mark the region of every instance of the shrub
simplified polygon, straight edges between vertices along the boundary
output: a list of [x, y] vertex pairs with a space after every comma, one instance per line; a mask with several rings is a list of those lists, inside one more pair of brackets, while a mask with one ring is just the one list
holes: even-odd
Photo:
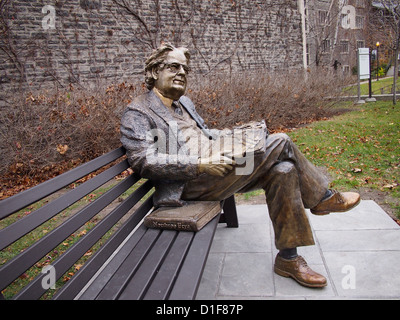
[[128, 85], [124, 83], [103, 89], [92, 89], [84, 90], [71, 87], [70, 90], [57, 92], [43, 91], [37, 94], [18, 95], [11, 99], [9, 107], [5, 107], [0, 110], [1, 137], [0, 148], [2, 156], [0, 162], [0, 173], [4, 184], [7, 179], [16, 184], [20, 182], [30, 185], [31, 180], [45, 180], [79, 164], [87, 161], [119, 146], [119, 122], [123, 111], [132, 98], [142, 90], [140, 86]]
[[331, 98], [328, 102], [327, 97], [333, 98], [340, 95], [344, 80], [332, 74], [316, 74], [293, 73], [271, 75], [265, 72], [258, 72], [235, 74], [229, 77], [224, 76], [203, 78], [197, 78], [194, 85], [188, 94], [196, 105], [199, 112], [210, 126], [219, 128], [239, 125], [254, 120], [265, 120], [269, 129], [273, 131], [279, 131], [332, 115], [332, 111], [329, 107], [337, 100]]
[[[0, 160], [0, 171], [2, 186], [0, 198], [10, 195], [8, 189], [17, 187], [26, 188], [59, 174], [73, 167], [96, 157], [119, 146], [119, 128], [121, 115], [128, 103], [136, 96], [141, 94], [147, 90], [140, 81], [135, 84], [124, 83], [93, 89], [79, 89], [71, 87], [67, 90], [53, 92], [45, 91], [35, 94], [15, 95], [9, 102], [9, 106], [0, 109], [0, 149], [2, 156]], [[265, 72], [199, 77], [189, 78], [189, 88], [187, 92], [210, 127], [218, 128], [229, 127], [250, 121], [265, 119], [270, 131], [278, 131], [325, 117], [330, 114], [329, 104], [325, 99], [327, 95], [332, 96], [340, 92], [340, 86], [333, 76], [318, 76], [310, 74], [306, 79], [303, 74], [291, 74], [272, 76]]]

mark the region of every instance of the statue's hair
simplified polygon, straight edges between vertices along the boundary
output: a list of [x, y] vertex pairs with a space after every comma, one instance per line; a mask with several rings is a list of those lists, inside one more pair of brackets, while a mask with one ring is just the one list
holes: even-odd
[[176, 48], [169, 43], [163, 43], [156, 49], [155, 49], [145, 63], [145, 81], [146, 85], [149, 90], [153, 89], [155, 84], [155, 80], [153, 77], [152, 71], [160, 65], [165, 60], [168, 53], [176, 49], [182, 50], [187, 59], [188, 63], [190, 59], [190, 54], [188, 49], [183, 47]]

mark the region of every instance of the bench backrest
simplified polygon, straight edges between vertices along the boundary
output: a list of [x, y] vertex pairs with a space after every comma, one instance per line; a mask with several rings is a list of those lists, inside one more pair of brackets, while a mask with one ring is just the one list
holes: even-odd
[[[57, 290], [56, 297], [70, 299], [74, 297], [97, 271], [151, 209], [153, 205], [151, 196], [152, 186], [151, 181], [143, 181], [140, 176], [134, 173], [127, 176], [115, 185], [105, 184], [129, 168], [128, 160], [124, 159], [125, 150], [121, 147], [39, 185], [0, 202], [0, 265], [0, 290], [6, 298], [23, 299], [37, 299], [45, 295], [46, 298], [53, 296]], [[126, 196], [121, 197], [128, 189], [133, 192]], [[71, 184], [83, 179], [83, 183], [79, 182], [71, 189]], [[57, 279], [56, 290], [51, 288]], [[146, 195], [150, 196], [143, 200]]]

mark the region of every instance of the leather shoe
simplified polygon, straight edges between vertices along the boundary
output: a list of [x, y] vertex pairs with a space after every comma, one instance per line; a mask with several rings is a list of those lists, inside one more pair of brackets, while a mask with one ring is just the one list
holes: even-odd
[[328, 214], [332, 212], [344, 212], [349, 210], [357, 206], [360, 202], [360, 194], [353, 192], [345, 192], [341, 193], [335, 190], [331, 190], [332, 195], [326, 199], [322, 200], [318, 205], [311, 209], [311, 213], [318, 215], [324, 215]]
[[306, 262], [301, 256], [297, 256], [296, 258], [288, 260], [283, 258], [278, 254], [275, 259], [274, 272], [281, 276], [286, 277], [290, 277], [297, 281], [300, 284], [307, 287], [316, 288], [321, 288], [327, 286], [327, 281], [325, 277], [319, 274], [314, 271], [308, 266]]

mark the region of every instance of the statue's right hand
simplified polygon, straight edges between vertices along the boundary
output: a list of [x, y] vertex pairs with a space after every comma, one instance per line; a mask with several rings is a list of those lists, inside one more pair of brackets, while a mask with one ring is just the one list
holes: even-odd
[[220, 176], [222, 177], [229, 173], [233, 168], [234, 164], [235, 166], [235, 161], [228, 157], [227, 157], [219, 155], [217, 157], [203, 158], [199, 158], [198, 165], [198, 169], [199, 173], [205, 173], [209, 174], [213, 176]]

